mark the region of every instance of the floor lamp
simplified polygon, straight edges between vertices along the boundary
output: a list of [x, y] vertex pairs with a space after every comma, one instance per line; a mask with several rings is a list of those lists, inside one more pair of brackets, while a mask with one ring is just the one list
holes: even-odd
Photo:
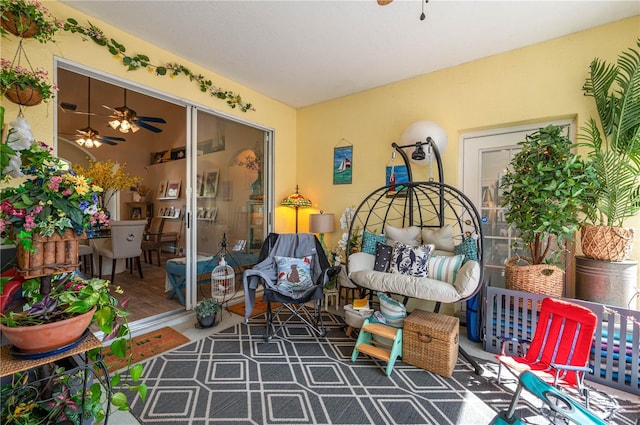
[[310, 221], [309, 230], [311, 233], [315, 233], [319, 234], [320, 242], [326, 254], [327, 252], [327, 248], [325, 244], [324, 237], [324, 233], [330, 233], [334, 232], [334, 214], [325, 214], [321, 209], [320, 214], [310, 214]]
[[282, 200], [281, 205], [284, 206], [290, 207], [295, 209], [295, 233], [298, 233], [298, 210], [301, 208], [311, 207], [312, 202], [299, 193], [298, 185], [297, 184], [295, 192]]

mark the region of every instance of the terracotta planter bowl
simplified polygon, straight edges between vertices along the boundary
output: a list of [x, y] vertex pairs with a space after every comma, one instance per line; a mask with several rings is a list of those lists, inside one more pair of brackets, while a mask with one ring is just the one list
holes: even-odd
[[97, 308], [95, 307], [86, 313], [73, 317], [69, 319], [40, 325], [19, 327], [8, 327], [0, 324], [0, 330], [10, 343], [22, 353], [39, 353], [54, 350], [69, 344], [79, 339], [91, 323], [92, 317]]

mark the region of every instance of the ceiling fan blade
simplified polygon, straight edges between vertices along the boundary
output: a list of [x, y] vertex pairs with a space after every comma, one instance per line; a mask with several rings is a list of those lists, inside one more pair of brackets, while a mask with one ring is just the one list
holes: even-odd
[[100, 142], [105, 144], [113, 146], [117, 146], [117, 143], [112, 141], [107, 138], [103, 136], [103, 137], [100, 138]]
[[136, 121], [136, 123], [139, 127], [144, 128], [153, 132], [158, 133], [162, 132], [162, 129], [156, 127], [148, 124], [144, 122], [140, 121]]
[[139, 116], [136, 118], [140, 121], [143, 121], [159, 123], [166, 123], [166, 122], [163, 118], [157, 117], [153, 117]]
[[116, 141], [124, 142], [127, 140], [124, 138], [120, 137], [106, 136], [102, 136], [102, 138], [107, 140]]

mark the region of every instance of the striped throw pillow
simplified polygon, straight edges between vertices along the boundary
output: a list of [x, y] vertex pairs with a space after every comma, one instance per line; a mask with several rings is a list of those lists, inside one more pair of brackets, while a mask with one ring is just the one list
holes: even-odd
[[447, 282], [453, 284], [456, 279], [457, 273], [461, 266], [465, 257], [464, 255], [444, 256], [438, 256], [434, 255], [429, 257], [428, 264], [428, 277], [437, 280]]

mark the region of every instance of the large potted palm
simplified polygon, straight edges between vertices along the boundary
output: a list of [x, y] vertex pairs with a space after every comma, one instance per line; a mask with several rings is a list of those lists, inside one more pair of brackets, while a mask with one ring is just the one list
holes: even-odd
[[[619, 55], [616, 63], [609, 63], [597, 58], [591, 62], [588, 77], [583, 87], [585, 95], [594, 99], [597, 114], [596, 118], [590, 118], [578, 136], [581, 146], [586, 148], [587, 160], [595, 171], [597, 178], [592, 192], [587, 199], [586, 223], [581, 229], [581, 245], [583, 256], [576, 257], [576, 297], [583, 299], [627, 308], [637, 292], [637, 261], [630, 259], [636, 230], [627, 224], [632, 217], [638, 217], [640, 210], [640, 53], [637, 49], [631, 48]], [[640, 48], [640, 39], [635, 42]]]
[[571, 152], [574, 143], [564, 134], [567, 130], [558, 126], [550, 125], [529, 135], [518, 145], [523, 149], [514, 156], [500, 184], [503, 194], [501, 205], [505, 210], [505, 219], [514, 232], [520, 232], [514, 247], [516, 252], [528, 251], [528, 255], [518, 255], [507, 260], [505, 282], [508, 289], [518, 290], [555, 296], [562, 296], [564, 287], [564, 272], [559, 266], [560, 258], [580, 226], [579, 216], [585, 196], [593, 178], [590, 168], [575, 154]]
[[[578, 137], [580, 146], [585, 147], [587, 158], [596, 173], [596, 183], [588, 200], [586, 214], [589, 225], [582, 226], [582, 251], [585, 256], [593, 259], [616, 262], [628, 259], [631, 251], [635, 230], [630, 227], [624, 227], [624, 222], [640, 213], [640, 51], [631, 48], [620, 54], [616, 63], [612, 63], [596, 58], [591, 62], [587, 79], [583, 87], [584, 94], [594, 99], [598, 118], [590, 118]], [[640, 38], [636, 44], [640, 47]]]

